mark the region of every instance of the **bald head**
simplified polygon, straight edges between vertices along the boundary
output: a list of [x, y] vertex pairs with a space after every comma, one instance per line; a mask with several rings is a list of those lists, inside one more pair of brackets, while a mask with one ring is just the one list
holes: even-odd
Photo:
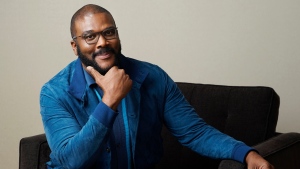
[[80, 19], [89, 14], [103, 13], [107, 13], [111, 15], [109, 11], [102, 7], [97, 5], [91, 4], [87, 4], [89, 5], [86, 5], [81, 8], [77, 11], [75, 13], [72, 17], [70, 27], [71, 36], [72, 38], [76, 35], [75, 22], [79, 19]]

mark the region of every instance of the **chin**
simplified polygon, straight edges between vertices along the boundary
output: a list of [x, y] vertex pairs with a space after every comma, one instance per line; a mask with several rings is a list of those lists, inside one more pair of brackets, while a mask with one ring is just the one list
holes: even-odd
[[111, 60], [109, 61], [103, 61], [105, 62], [104, 64], [102, 60], [102, 62], [98, 63], [97, 61], [97, 64], [100, 68], [105, 70], [109, 69], [114, 66], [115, 66], [115, 60]]
[[99, 73], [103, 75], [105, 75], [113, 66], [117, 66], [119, 65], [119, 61], [118, 58], [112, 58], [112, 60], [106, 61], [105, 62], [107, 63], [103, 63], [103, 59], [102, 62], [100, 64], [96, 62], [97, 64], [96, 68], [94, 69], [98, 70]]

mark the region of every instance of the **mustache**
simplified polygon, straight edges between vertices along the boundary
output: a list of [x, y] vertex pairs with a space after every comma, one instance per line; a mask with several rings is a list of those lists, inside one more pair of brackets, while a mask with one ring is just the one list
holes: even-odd
[[113, 48], [109, 47], [104, 47], [106, 48], [102, 48], [96, 52], [95, 51], [92, 55], [93, 59], [98, 55], [102, 55], [104, 53], [110, 52], [114, 54], [116, 54], [116, 52]]

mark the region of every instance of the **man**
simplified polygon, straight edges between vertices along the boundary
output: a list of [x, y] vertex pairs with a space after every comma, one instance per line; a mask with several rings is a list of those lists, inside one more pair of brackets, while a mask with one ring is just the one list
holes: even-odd
[[249, 168], [272, 169], [272, 166], [252, 149], [243, 143], [223, 134], [205, 123], [202, 119], [198, 117], [194, 110], [184, 98], [175, 84], [167, 74], [157, 66], [147, 63], [128, 58], [121, 54], [121, 46], [116, 25], [112, 16], [106, 9], [96, 5], [86, 5], [77, 11], [73, 16], [71, 22], [71, 34], [72, 38], [71, 45], [74, 53], [79, 58], [72, 62], [42, 87], [40, 99], [41, 113], [45, 131], [49, 145], [52, 151], [50, 156], [52, 160], [47, 163], [48, 168], [104, 168], [121, 169], [126, 168], [145, 169], [153, 167], [161, 158], [163, 149], [160, 134], [163, 123], [167, 126], [172, 133], [184, 145], [205, 156], [215, 158], [226, 159], [230, 158], [247, 164]]

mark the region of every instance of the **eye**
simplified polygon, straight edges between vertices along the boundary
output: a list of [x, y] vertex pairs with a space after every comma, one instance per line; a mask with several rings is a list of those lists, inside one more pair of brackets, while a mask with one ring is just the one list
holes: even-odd
[[106, 36], [114, 36], [115, 34], [115, 29], [111, 29], [103, 31], [103, 35]]
[[92, 40], [93, 40], [98, 36], [95, 34], [88, 34], [90, 35], [85, 35], [84, 38], [85, 39], [89, 41]]

